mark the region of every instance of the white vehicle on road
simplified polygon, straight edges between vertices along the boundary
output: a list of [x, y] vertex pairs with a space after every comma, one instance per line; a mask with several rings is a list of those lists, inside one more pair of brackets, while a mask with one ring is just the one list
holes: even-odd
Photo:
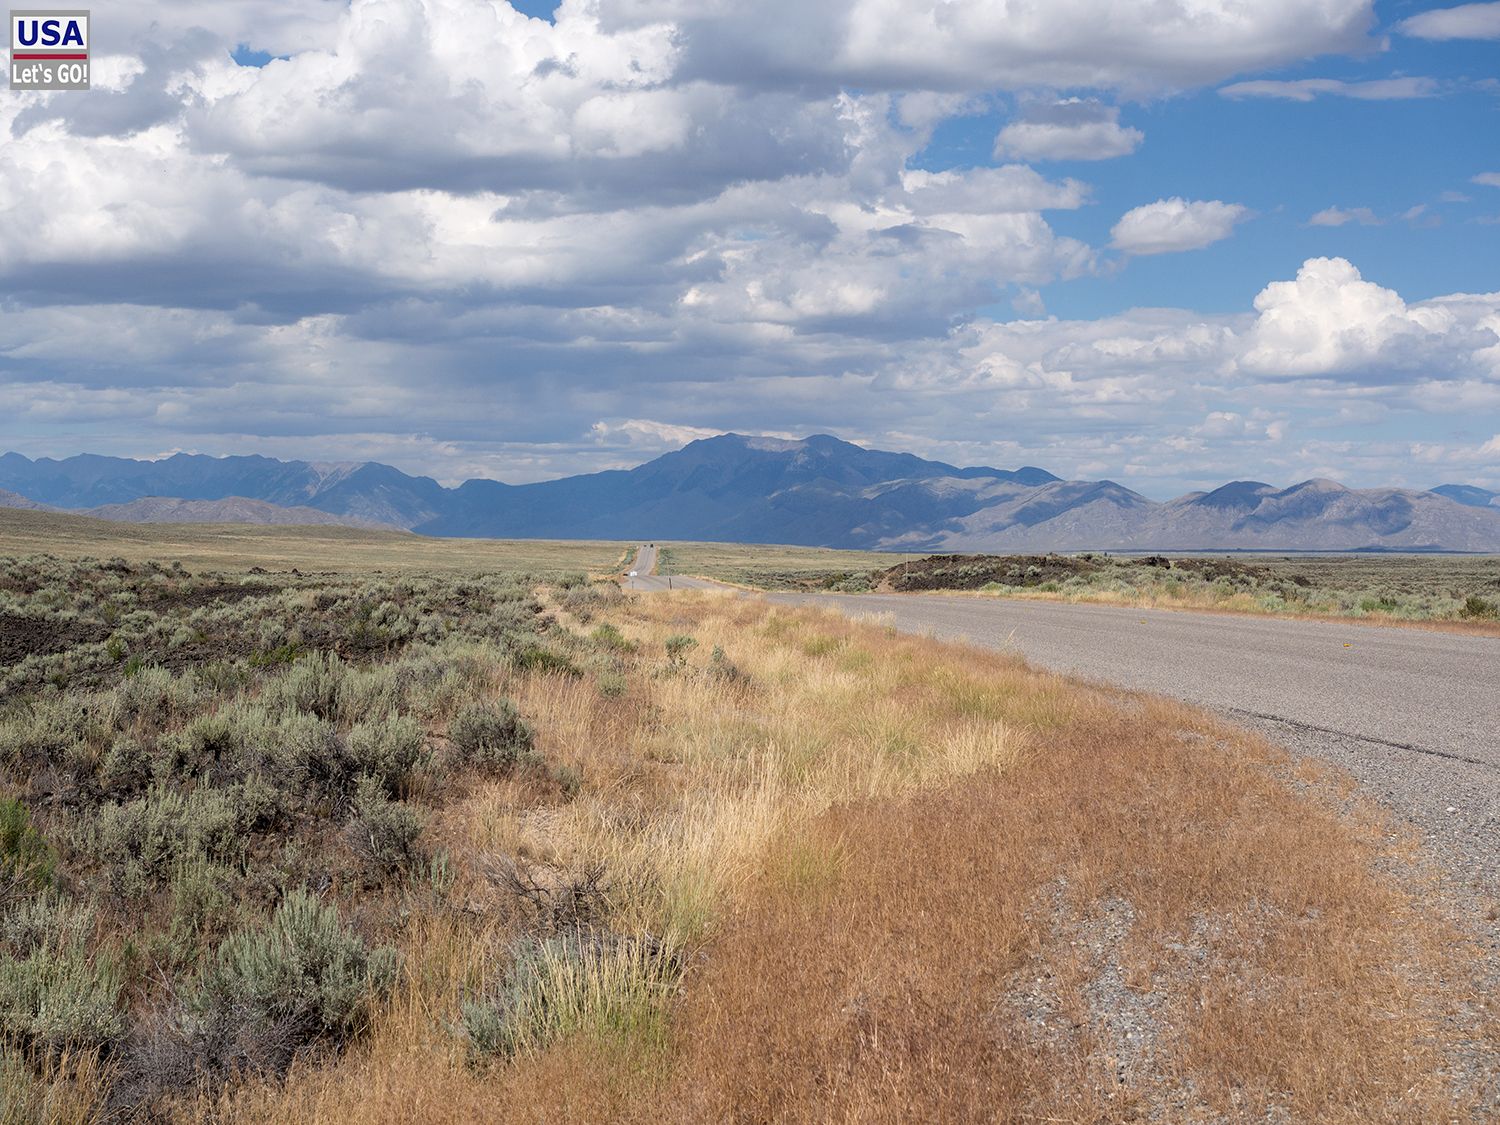
[[628, 577], [633, 578], [638, 577], [638, 573], [635, 569], [628, 572]]

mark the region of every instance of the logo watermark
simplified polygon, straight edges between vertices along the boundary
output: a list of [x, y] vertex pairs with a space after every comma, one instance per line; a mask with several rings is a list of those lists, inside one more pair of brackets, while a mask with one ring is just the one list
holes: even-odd
[[12, 10], [10, 14], [11, 43], [10, 88], [14, 90], [50, 91], [69, 90], [88, 90], [90, 85], [89, 32], [89, 12], [85, 10], [60, 11]]

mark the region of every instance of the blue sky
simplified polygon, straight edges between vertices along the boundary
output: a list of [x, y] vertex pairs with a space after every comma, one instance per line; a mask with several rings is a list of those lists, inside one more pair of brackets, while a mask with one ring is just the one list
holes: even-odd
[[633, 464], [709, 432], [828, 433], [962, 463], [1039, 464], [1068, 477], [1111, 477], [1156, 497], [1246, 476], [1281, 483], [1327, 475], [1358, 485], [1500, 480], [1500, 7], [1335, 0], [1202, 1], [1188, 20], [1175, 5], [1113, 0], [767, 3], [752, 8], [668, 0], [570, 0], [562, 6], [463, 0], [148, 0], [96, 10], [92, 92], [0, 95], [0, 194], [11, 203], [0, 236], [0, 445], [32, 455], [262, 452], [287, 457], [382, 460], [450, 482], [480, 475], [516, 481]]

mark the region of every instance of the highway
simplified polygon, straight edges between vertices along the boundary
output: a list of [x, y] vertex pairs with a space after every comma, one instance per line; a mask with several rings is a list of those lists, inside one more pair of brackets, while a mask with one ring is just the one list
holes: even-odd
[[[1300, 752], [1332, 760], [1358, 778], [1370, 792], [1410, 820], [1461, 877], [1478, 879], [1500, 891], [1500, 638], [1394, 627], [969, 596], [767, 594], [774, 603], [824, 605], [849, 614], [879, 616], [904, 631], [1017, 652], [1034, 666], [1109, 685], [1164, 695], [1212, 709]], [[673, 577], [673, 588], [718, 585], [707, 580]], [[666, 589], [664, 578], [636, 579], [641, 590]], [[642, 556], [644, 574], [655, 564], [655, 551]]]
[[636, 573], [636, 577], [626, 577], [623, 582], [623, 589], [639, 592], [664, 592], [675, 589], [717, 589], [728, 588], [711, 580], [685, 576], [661, 576], [654, 573], [658, 564], [657, 551], [654, 545], [643, 544], [638, 547], [636, 560], [630, 569]]

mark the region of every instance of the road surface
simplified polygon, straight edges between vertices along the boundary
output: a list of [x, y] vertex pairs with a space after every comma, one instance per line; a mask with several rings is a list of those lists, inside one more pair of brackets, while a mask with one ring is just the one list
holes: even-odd
[[654, 573], [658, 564], [657, 551], [654, 545], [644, 544], [639, 546], [636, 559], [630, 570], [636, 572], [636, 577], [626, 577], [623, 583], [624, 589], [640, 592], [664, 592], [670, 589], [722, 588], [721, 584], [709, 580], [685, 576], [661, 576]]
[[[1018, 652], [1036, 667], [1202, 705], [1266, 734], [1295, 751], [1332, 760], [1360, 779], [1371, 792], [1415, 824], [1454, 874], [1500, 893], [1500, 638], [1389, 627], [968, 596], [769, 594], [769, 600], [790, 604], [822, 604], [855, 615], [881, 615], [898, 629]], [[637, 579], [642, 590], [665, 589], [665, 579]], [[673, 588], [716, 583], [673, 577]]]

